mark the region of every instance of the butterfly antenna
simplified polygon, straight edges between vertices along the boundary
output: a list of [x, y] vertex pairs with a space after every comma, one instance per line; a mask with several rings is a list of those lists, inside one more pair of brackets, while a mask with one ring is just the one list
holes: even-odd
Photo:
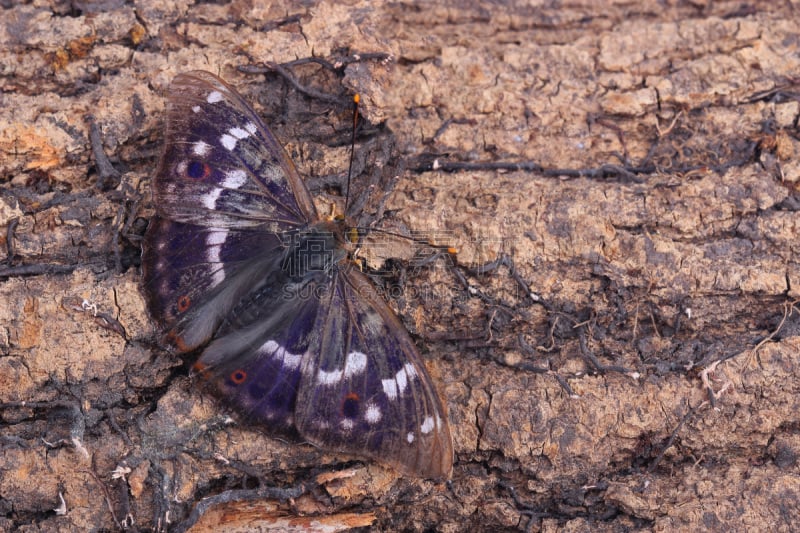
[[350, 185], [351, 181], [355, 147], [356, 134], [356, 130], [358, 123], [358, 105], [360, 101], [360, 94], [355, 94], [353, 98], [353, 124], [351, 140], [351, 151], [350, 155], [346, 189], [345, 194], [345, 201], [344, 214], [347, 215], [349, 205], [350, 191]]

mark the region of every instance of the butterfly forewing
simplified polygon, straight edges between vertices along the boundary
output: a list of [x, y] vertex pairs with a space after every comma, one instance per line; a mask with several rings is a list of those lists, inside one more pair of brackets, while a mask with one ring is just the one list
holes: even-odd
[[453, 451], [446, 418], [436, 391], [407, 332], [348, 257], [349, 243], [340, 224], [319, 220], [310, 195], [291, 162], [272, 134], [235, 90], [211, 73], [196, 71], [177, 76], [170, 87], [167, 105], [166, 147], [153, 183], [156, 215], [149, 225], [143, 248], [143, 277], [151, 312], [166, 331], [166, 339], [181, 352], [205, 346], [195, 367], [224, 400], [244, 413], [246, 419], [262, 423], [274, 433], [300, 437], [326, 449], [374, 458], [411, 474], [437, 478], [450, 475]]
[[241, 228], [254, 227], [274, 233], [305, 225], [316, 217], [313, 201], [291, 162], [272, 134], [252, 110], [234, 90], [217, 77], [201, 70], [178, 75], [169, 87], [165, 149], [155, 181], [155, 201], [159, 210], [173, 220], [207, 226]]
[[432, 383], [411, 339], [363, 274], [350, 264], [338, 272], [328, 293], [323, 296], [316, 327], [320, 335], [319, 353], [305, 361], [299, 392], [304, 401], [297, 405], [295, 418], [299, 433], [310, 441], [327, 448], [363, 455], [391, 464], [404, 472], [437, 478], [449, 476], [452, 463], [451, 439], [441, 404]]

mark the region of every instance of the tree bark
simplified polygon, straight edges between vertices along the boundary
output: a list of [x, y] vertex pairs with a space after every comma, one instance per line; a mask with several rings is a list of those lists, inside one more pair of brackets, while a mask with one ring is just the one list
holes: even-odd
[[[800, 505], [798, 414], [800, 178], [798, 161], [797, 9], [794, 3], [687, 2], [453, 3], [211, 3], [93, 1], [5, 6], [0, 21], [0, 249], [8, 254], [0, 281], [0, 529], [39, 528], [43, 531], [117, 529], [200, 531], [302, 527], [392, 530], [792, 530]], [[382, 280], [399, 288], [390, 303], [415, 339], [447, 406], [457, 457], [449, 484], [399, 477], [387, 467], [271, 438], [217, 403], [188, 374], [193, 356], [181, 358], [160, 348], [140, 287], [139, 244], [153, 207], [148, 189], [162, 144], [165, 89], [177, 72], [208, 69], [238, 88], [282, 141], [323, 206], [339, 200], [350, 151], [349, 95], [360, 93], [365, 124], [355, 154], [354, 192], [361, 193], [360, 216], [385, 230], [424, 237], [458, 249], [457, 264], [418, 258], [427, 249], [397, 238], [388, 252], [364, 257], [371, 268], [396, 255], [397, 274]], [[284, 63], [292, 81], [266, 66]], [[285, 64], [315, 56], [335, 68], [316, 62]]]

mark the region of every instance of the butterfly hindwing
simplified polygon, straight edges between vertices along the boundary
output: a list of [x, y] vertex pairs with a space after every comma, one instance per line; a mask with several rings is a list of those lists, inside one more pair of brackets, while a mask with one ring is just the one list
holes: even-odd
[[[196, 367], [215, 389], [223, 400], [245, 414], [245, 420], [264, 424], [274, 433], [292, 437], [298, 437], [294, 424], [294, 415], [303, 364], [313, 350], [309, 347], [318, 344], [314, 327], [319, 307], [314, 299], [284, 298], [290, 288], [276, 284], [267, 286], [241, 303], [234, 314], [249, 315], [248, 324], [227, 323], [222, 327], [214, 341], [205, 349]], [[315, 283], [305, 283], [306, 287]], [[263, 319], [256, 319], [263, 314]]]
[[280, 253], [280, 241], [276, 235], [262, 232], [250, 231], [238, 231], [198, 226], [174, 221], [156, 216], [150, 223], [143, 255], [143, 275], [148, 289], [150, 309], [162, 324], [172, 324], [183, 318], [189, 310], [205, 300], [210, 300], [226, 279], [233, 279], [253, 257], [255, 251], [271, 251]]

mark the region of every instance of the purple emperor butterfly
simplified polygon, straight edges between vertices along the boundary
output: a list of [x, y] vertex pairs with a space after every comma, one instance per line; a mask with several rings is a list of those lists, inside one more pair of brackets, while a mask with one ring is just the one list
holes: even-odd
[[143, 245], [143, 278], [150, 311], [165, 332], [165, 340], [180, 353], [203, 348], [195, 367], [219, 396], [251, 420], [265, 425], [272, 434], [302, 439], [327, 450], [366, 457], [389, 464], [404, 473], [431, 478], [449, 478], [454, 454], [448, 423], [438, 395], [410, 336], [351, 258], [354, 245], [343, 221], [320, 219], [309, 192], [281, 145], [241, 96], [221, 79], [202, 70], [177, 75], [169, 88], [164, 151], [153, 184], [156, 215], [150, 222]]

